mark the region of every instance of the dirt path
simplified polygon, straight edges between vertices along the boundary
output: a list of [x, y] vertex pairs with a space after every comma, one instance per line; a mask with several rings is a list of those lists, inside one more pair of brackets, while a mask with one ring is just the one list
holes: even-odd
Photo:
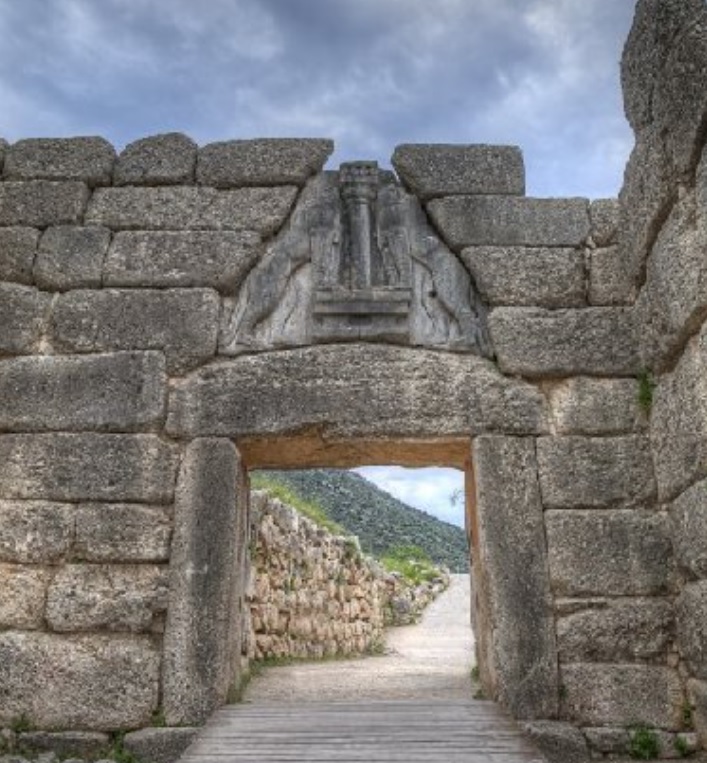
[[469, 672], [473, 663], [473, 637], [470, 625], [470, 584], [468, 575], [453, 575], [450, 588], [429, 606], [418, 625], [388, 629], [385, 654], [358, 659], [302, 664], [268, 668], [251, 682], [244, 697], [246, 702], [270, 702], [337, 701], [361, 699], [470, 699], [472, 690]]

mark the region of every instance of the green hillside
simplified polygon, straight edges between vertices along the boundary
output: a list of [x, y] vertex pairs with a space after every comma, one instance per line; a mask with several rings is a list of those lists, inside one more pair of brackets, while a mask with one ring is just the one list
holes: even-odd
[[466, 538], [463, 530], [407, 505], [382, 490], [356, 473], [333, 469], [313, 469], [309, 470], [271, 470], [252, 473], [254, 486], [261, 486], [265, 480], [284, 486], [303, 500], [317, 504], [328, 518], [359, 538], [362, 550], [379, 558], [397, 546], [414, 545], [424, 550], [435, 563], [447, 566], [452, 572], [468, 572], [468, 554]]

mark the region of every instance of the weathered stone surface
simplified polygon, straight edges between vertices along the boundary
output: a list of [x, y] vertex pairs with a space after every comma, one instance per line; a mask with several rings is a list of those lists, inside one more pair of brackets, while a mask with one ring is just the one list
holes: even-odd
[[546, 511], [546, 523], [550, 576], [554, 593], [558, 596], [636, 596], [666, 594], [670, 587], [674, 571], [668, 521], [664, 514], [629, 510], [602, 511], [592, 510]]
[[169, 373], [181, 373], [204, 362], [216, 353], [220, 301], [217, 293], [209, 289], [130, 290], [105, 289], [100, 291], [76, 290], [60, 296], [54, 308], [50, 330], [52, 344], [56, 351], [73, 352], [107, 352], [120, 350], [158, 349], [165, 353]]
[[622, 506], [645, 503], [655, 497], [655, 484], [649, 437], [640, 435], [593, 438], [574, 436], [540, 438], [537, 442], [540, 484], [545, 508], [578, 508], [605, 507], [616, 504]]
[[141, 632], [157, 626], [156, 617], [167, 608], [167, 567], [155, 565], [124, 565], [69, 564], [59, 569], [49, 587], [46, 607], [46, 620], [50, 629], [60, 632], [92, 631], [97, 630]]
[[0, 429], [6, 431], [138, 431], [159, 427], [164, 415], [166, 390], [165, 360], [159, 352], [125, 352], [112, 354], [84, 356], [39, 356], [11, 359], [0, 364], [0, 399], [4, 400], [0, 412]]
[[633, 379], [602, 379], [587, 377], [574, 377], [558, 383], [549, 388], [548, 394], [553, 431], [558, 434], [590, 435], [630, 433], [647, 428], [647, 416], [638, 403], [638, 382]]
[[111, 246], [105, 263], [104, 280], [105, 286], [135, 286], [162, 287], [209, 286], [227, 293], [234, 293], [262, 253], [259, 235], [247, 232], [175, 232], [121, 232], [116, 235]]
[[170, 503], [173, 495], [177, 462], [177, 448], [153, 435], [51, 433], [47, 434], [0, 434], [0, 493], [3, 498], [19, 498], [76, 501], [83, 500]]
[[74, 507], [70, 504], [51, 503], [39, 501], [4, 501], [0, 502], [0, 561], [28, 564], [45, 563], [49, 564], [56, 563], [66, 556], [71, 548], [74, 532]]
[[635, 282], [635, 273], [631, 272], [621, 249], [615, 245], [604, 248], [589, 250], [589, 268], [588, 303], [595, 306], [630, 305], [635, 301], [637, 288]]
[[707, 745], [707, 682], [692, 679], [687, 682], [687, 691], [693, 710], [692, 714], [694, 725], [703, 746]]
[[239, 564], [238, 545], [246, 543], [247, 490], [238, 452], [230, 441], [221, 439], [197, 439], [188, 446], [181, 468], [175, 501], [175, 529], [170, 566], [170, 596], [164, 645], [163, 676], [163, 706], [167, 725], [202, 724], [214, 709], [225, 701], [229, 688], [238, 677], [242, 628], [236, 607], [237, 593], [245, 589], [244, 571]]
[[109, 735], [100, 732], [72, 731], [56, 732], [34, 731], [20, 732], [18, 739], [20, 747], [33, 753], [53, 752], [62, 760], [69, 758], [77, 758], [97, 760], [103, 755], [107, 755], [112, 744]]
[[674, 371], [661, 377], [653, 397], [650, 426], [659, 496], [662, 500], [671, 500], [692, 483], [707, 476], [707, 327], [690, 341]]
[[683, 693], [677, 671], [662, 666], [634, 665], [605, 665], [575, 664], [562, 666], [562, 682], [565, 689], [564, 707], [569, 719], [583, 725], [596, 726], [631, 726], [642, 725], [674, 730], [680, 729], [682, 722]]
[[550, 308], [583, 306], [586, 302], [586, 278], [583, 252], [576, 249], [563, 248], [495, 247], [481, 246], [463, 249], [461, 256], [471, 273], [480, 291], [490, 305], [515, 305], [538, 306]]
[[619, 308], [604, 308], [596, 307], [574, 310], [546, 310], [538, 308], [500, 307], [493, 310], [489, 319], [489, 328], [501, 371], [532, 377], [581, 375], [635, 375], [640, 369], [634, 316], [630, 311]]
[[9, 147], [9, 143], [4, 139], [0, 137], [0, 172], [3, 168], [5, 156]]
[[510, 246], [577, 246], [583, 243], [589, 235], [588, 201], [584, 199], [544, 199], [504, 196], [452, 196], [429, 201], [427, 208], [435, 225], [452, 249], [458, 251], [468, 246], [483, 245]]
[[[149, 724], [158, 700], [160, 653], [149, 636], [69, 636], [31, 632], [0, 631], [0, 722], [8, 726], [17, 718], [24, 716], [33, 727], [47, 730], [62, 729], [106, 730], [131, 729]], [[48, 680], [48, 666], [52, 667], [52, 680]]]
[[34, 138], [17, 141], [9, 148], [6, 155], [3, 175], [12, 180], [55, 180], [84, 181], [91, 186], [110, 184], [115, 156], [114, 148], [102, 137], [75, 137], [58, 139]]
[[86, 227], [72, 226], [54, 226], [45, 231], [41, 239], [34, 267], [35, 281], [40, 288], [51, 290], [65, 290], [86, 287], [99, 288], [102, 284], [102, 269], [104, 260], [110, 241], [110, 230], [97, 226]]
[[608, 198], [604, 199], [597, 199], [590, 202], [589, 209], [591, 229], [590, 229], [591, 243], [597, 248], [607, 247], [616, 243], [617, 239], [619, 212], [619, 201], [615, 198]]
[[[86, 216], [87, 223], [104, 225], [115, 230], [153, 229], [160, 230], [250, 230], [265, 236], [273, 234], [284, 222], [296, 198], [297, 189], [294, 185], [268, 188], [252, 187], [222, 191], [211, 188], [180, 187], [138, 188], [129, 187], [98, 189], [92, 196]], [[3, 219], [3, 201], [0, 193], [0, 223]]]
[[39, 180], [26, 182], [13, 182], [7, 181], [0, 184], [0, 226], [30, 226], [41, 228], [53, 225], [80, 223], [89, 195], [88, 187], [82, 182], [58, 182]]
[[46, 326], [51, 300], [49, 295], [27, 286], [12, 284], [0, 284], [0, 332], [0, 354], [26, 354], [34, 352]]
[[25, 227], [12, 227], [0, 229], [0, 281], [8, 281], [23, 284], [32, 284], [32, 270], [37, 248], [39, 233], [36, 229]]
[[147, 137], [128, 144], [118, 157], [114, 173], [114, 185], [168, 185], [193, 183], [196, 165], [198, 146], [192, 139], [183, 134], [174, 132]]
[[707, 481], [703, 480], [682, 493], [672, 504], [669, 514], [671, 519], [676, 562], [683, 572], [690, 577], [699, 578], [707, 578]]
[[126, 734], [123, 740], [123, 748], [144, 763], [173, 763], [178, 760], [200, 731], [198, 727], [181, 727], [165, 728], [147, 728]]
[[525, 174], [521, 150], [515, 146], [424, 144], [404, 144], [396, 147], [392, 157], [392, 163], [403, 183], [422, 200], [459, 194], [522, 195], [525, 191]]
[[544, 397], [534, 387], [501, 377], [489, 362], [477, 357], [381, 346], [351, 344], [305, 348], [261, 355], [243, 356], [236, 360], [207, 367], [176, 385], [170, 401], [168, 431], [181, 436], [216, 435], [242, 438], [301, 432], [304, 428], [315, 428], [327, 441], [371, 437], [438, 439], [488, 431], [505, 431], [511, 433], [532, 433], [545, 431]]
[[571, 724], [557, 721], [534, 721], [536, 722], [522, 724], [522, 728], [541, 752], [549, 763], [589, 763], [589, 752], [586, 741], [580, 730]]
[[153, 562], [166, 561], [169, 557], [171, 533], [172, 527], [170, 518], [162, 507], [133, 504], [82, 504], [75, 510], [75, 539], [72, 552], [74, 558], [92, 562]]
[[548, 576], [543, 511], [537, 481], [537, 467], [534, 444], [531, 439], [484, 436], [474, 439], [473, 460], [476, 474], [477, 540], [472, 553], [476, 594], [480, 603], [477, 609], [481, 677], [485, 688], [518, 718], [543, 718], [556, 716], [558, 697], [557, 657], [551, 593]]
[[678, 628], [678, 644], [682, 656], [686, 661], [692, 676], [701, 679], [707, 679], [707, 643], [705, 637], [705, 622], [707, 618], [707, 581], [702, 581], [686, 584], [676, 602], [676, 608]]
[[237, 140], [208, 144], [198, 151], [197, 180], [201, 185], [229, 188], [243, 186], [304, 185], [307, 178], [321, 171], [327, 159], [334, 150], [334, 144], [330, 139], [273, 139]]
[[560, 659], [562, 663], [583, 662], [604, 662], [665, 661], [668, 648], [674, 637], [673, 602], [667, 599], [651, 598], [633, 599], [623, 598], [615, 600], [606, 599], [557, 619], [557, 634]]
[[50, 571], [46, 568], [31, 566], [7, 564], [0, 563], [0, 630], [7, 629], [21, 629], [25, 630], [42, 628], [47, 587], [50, 577]]
[[622, 755], [627, 754], [630, 742], [630, 737], [628, 729], [624, 728], [606, 727], [584, 727], [582, 731], [592, 749], [605, 754]]

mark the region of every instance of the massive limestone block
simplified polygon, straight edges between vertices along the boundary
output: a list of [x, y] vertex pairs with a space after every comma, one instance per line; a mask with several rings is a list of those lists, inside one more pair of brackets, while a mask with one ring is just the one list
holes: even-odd
[[436, 197], [461, 194], [512, 195], [522, 195], [525, 190], [525, 176], [522, 153], [517, 146], [424, 144], [404, 144], [396, 147], [392, 157], [392, 163], [404, 184], [423, 201]]
[[0, 365], [0, 399], [4, 400], [0, 412], [0, 429], [6, 431], [138, 431], [159, 427], [164, 415], [166, 392], [165, 360], [159, 352], [126, 352], [112, 354], [84, 356], [38, 356], [7, 360]]
[[575, 604], [576, 610], [559, 616], [557, 620], [557, 637], [561, 663], [589, 662], [598, 663], [650, 661], [665, 661], [668, 650], [674, 639], [675, 630], [672, 600], [665, 598], [637, 598], [600, 599], [561, 601], [561, 607], [570, 607]]
[[684, 573], [690, 577], [699, 578], [707, 578], [707, 481], [703, 480], [690, 488], [683, 493], [675, 500], [670, 508], [670, 516], [672, 524], [676, 562]]
[[607, 198], [603, 199], [596, 199], [590, 202], [589, 210], [591, 227], [590, 232], [590, 242], [592, 246], [600, 248], [611, 246], [617, 242], [619, 211], [619, 203], [617, 198]]
[[531, 377], [541, 377], [585, 375], [624, 376], [637, 374], [641, 367], [637, 343], [634, 314], [627, 309], [594, 307], [574, 310], [545, 310], [538, 308], [500, 307], [493, 310], [489, 319], [489, 328], [501, 371]]
[[175, 503], [175, 532], [170, 563], [170, 596], [166, 630], [163, 675], [163, 707], [167, 725], [202, 724], [217, 706], [225, 701], [229, 688], [238, 678], [242, 623], [238, 621], [237, 600], [246, 587], [244, 568], [239, 562], [238, 545], [246, 543], [247, 490], [238, 452], [231, 442], [221, 439], [197, 439], [189, 445], [181, 467]]
[[4, 564], [0, 562], [0, 630], [9, 629], [20, 629], [24, 630], [41, 629], [44, 625], [44, 613], [47, 589], [51, 574], [48, 568], [33, 566]]
[[457, 252], [468, 246], [486, 245], [503, 246], [578, 246], [586, 240], [590, 231], [588, 201], [584, 199], [544, 199], [504, 196], [451, 196], [429, 201], [427, 208], [435, 225], [451, 248]]
[[25, 182], [15, 182], [7, 181], [0, 184], [0, 226], [28, 226], [43, 228], [53, 225], [80, 224], [89, 195], [88, 187], [82, 182], [58, 182], [38, 180]]
[[250, 186], [295, 185], [302, 186], [308, 178], [321, 170], [334, 149], [334, 141], [323, 139], [304, 139], [287, 138], [275, 139], [234, 140], [209, 144], [198, 150], [197, 179], [201, 185], [223, 188]]
[[59, 569], [49, 587], [46, 599], [46, 621], [50, 629], [57, 632], [97, 631], [101, 630], [138, 632], [150, 630], [155, 624], [156, 616], [167, 609], [167, 570], [165, 566], [143, 564], [137, 565], [118, 564], [114, 565], [70, 564]]
[[168, 728], [146, 728], [126, 734], [123, 740], [123, 748], [137, 759], [143, 761], [150, 761], [150, 763], [173, 763], [178, 760], [198, 734], [201, 729], [194, 727], [178, 727]]
[[683, 715], [683, 692], [677, 671], [666, 667], [649, 665], [608, 665], [574, 664], [561, 667], [562, 683], [565, 688], [564, 706], [569, 718], [580, 725], [595, 726], [646, 726], [677, 730], [682, 727]]
[[100, 291], [76, 290], [60, 296], [53, 310], [50, 331], [51, 343], [57, 352], [108, 352], [119, 350], [159, 349], [165, 353], [169, 373], [181, 373], [202, 363], [216, 353], [220, 301], [217, 293], [209, 289], [168, 289], [164, 290], [122, 289], [105, 289]]
[[[265, 236], [273, 234], [284, 222], [296, 198], [297, 189], [294, 185], [273, 188], [253, 187], [221, 191], [211, 188], [179, 187], [138, 188], [126, 187], [99, 189], [93, 194], [86, 215], [86, 223], [103, 225], [115, 230], [250, 230]], [[0, 194], [0, 221], [2, 221], [2, 198]]]
[[6, 354], [29, 354], [35, 351], [42, 334], [46, 327], [51, 303], [51, 296], [30, 287], [17, 284], [0, 284], [0, 339], [0, 356]]
[[177, 463], [177, 447], [163, 441], [155, 435], [68, 433], [45, 434], [0, 434], [0, 496], [4, 498], [39, 499], [62, 501], [122, 501], [154, 503], [168, 503], [172, 501]]
[[640, 435], [593, 438], [575, 436], [539, 438], [538, 443], [539, 478], [545, 508], [579, 508], [604, 507], [616, 504], [623, 506], [634, 504], [643, 504], [655, 497], [655, 484], [649, 437]]
[[637, 596], [667, 594], [673, 579], [674, 568], [668, 520], [665, 514], [632, 510], [599, 511], [595, 510], [546, 511], [546, 525], [550, 574], [553, 590], [557, 596]]
[[100, 288], [102, 284], [102, 271], [103, 263], [110, 241], [110, 231], [99, 226], [84, 227], [78, 226], [54, 226], [45, 231], [41, 239], [33, 271], [36, 283], [41, 288], [49, 290], [64, 290], [80, 288]]
[[480, 658], [483, 681], [497, 699], [508, 708], [516, 718], [539, 718], [555, 716], [557, 711], [558, 687], [556, 648], [551, 594], [548, 575], [542, 504], [537, 484], [537, 468], [533, 439], [483, 436], [474, 440], [473, 457], [475, 465], [478, 533], [472, 553], [479, 606], [477, 610]]
[[608, 247], [589, 250], [589, 268], [588, 299], [589, 304], [595, 306], [610, 306], [631, 305], [635, 300], [637, 286], [635, 282], [635, 275], [626, 259], [623, 255], [623, 251], [616, 244]]
[[28, 180], [42, 179], [51, 180], [67, 180], [84, 181], [91, 186], [110, 184], [115, 156], [115, 149], [102, 137], [75, 137], [57, 139], [35, 138], [21, 140], [13, 144], [7, 152], [4, 167], [4, 176], [9, 179]]
[[147, 137], [128, 144], [118, 157], [114, 172], [114, 185], [161, 185], [192, 184], [194, 180], [198, 147], [192, 139], [182, 133], [168, 133]]
[[582, 731], [569, 723], [550, 720], [543, 720], [522, 724], [523, 731], [527, 734], [549, 763], [586, 763], [589, 759], [589, 750]]
[[243, 439], [312, 432], [326, 442], [371, 438], [443, 440], [452, 437], [468, 438], [470, 434], [488, 431], [504, 431], [510, 433], [538, 433], [546, 430], [544, 396], [533, 386], [501, 377], [489, 362], [477, 357], [374, 345], [321, 346], [250, 356], [209, 366], [177, 384], [171, 397], [168, 430], [178, 436], [219, 435]]
[[469, 269], [482, 295], [490, 305], [514, 305], [537, 306], [549, 308], [568, 307], [578, 307], [586, 304], [586, 280], [584, 255], [580, 250], [571, 248], [511, 247], [468, 247], [461, 252], [462, 259]]
[[126, 504], [93, 503], [79, 505], [75, 511], [75, 535], [72, 551], [73, 558], [93, 562], [153, 562], [166, 561], [169, 557], [172, 523], [169, 515], [162, 507]]
[[7, 281], [29, 285], [33, 284], [32, 271], [40, 232], [33, 228], [23, 227], [0, 228], [0, 281]]
[[120, 730], [149, 725], [158, 702], [160, 652], [151, 636], [103, 635], [70, 636], [33, 632], [5, 631], [0, 634], [0, 722], [7, 727], [22, 716], [35, 728], [52, 729]]
[[692, 676], [701, 679], [707, 679], [707, 642], [705, 638], [705, 622], [707, 618], [707, 580], [702, 580], [685, 586], [677, 600], [676, 607], [678, 627], [677, 632], [679, 648], [681, 655], [686, 662]]
[[587, 377], [574, 377], [552, 385], [548, 392], [553, 430], [557, 434], [593, 435], [629, 433], [647, 428], [647, 416], [638, 403], [639, 386], [635, 379], [603, 379]]
[[121, 232], [115, 236], [107, 256], [103, 273], [105, 286], [190, 287], [199, 286], [212, 287], [223, 292], [232, 293], [238, 288], [249, 271], [261, 256], [260, 237], [254, 233], [225, 231], [159, 232]]
[[75, 522], [73, 505], [40, 501], [9, 501], [1, 500], [0, 505], [0, 561], [33, 564], [41, 563], [54, 564], [60, 561], [68, 555], [74, 538]]

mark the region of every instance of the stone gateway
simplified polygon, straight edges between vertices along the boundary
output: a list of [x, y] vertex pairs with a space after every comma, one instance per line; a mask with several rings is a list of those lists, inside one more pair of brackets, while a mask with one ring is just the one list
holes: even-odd
[[487, 694], [529, 723], [538, 737], [606, 753], [625, 753], [632, 727], [654, 728], [666, 752], [689, 743], [707, 746], [707, 257], [707, 8], [702, 0], [640, 0], [621, 66], [626, 112], [637, 137], [618, 200], [527, 199], [519, 149], [495, 146], [401, 145], [392, 156], [397, 176], [366, 161], [323, 171], [333, 144], [324, 140], [239, 140], [199, 147], [180, 134], [138, 140], [119, 154], [102, 138], [30, 139], [0, 149], [0, 726], [24, 722], [49, 734], [140, 729], [160, 718], [183, 740], [218, 707], [241, 678], [249, 518], [248, 469], [267, 466], [452, 465], [466, 470], [467, 528], [472, 545], [475, 619], [481, 679]]

